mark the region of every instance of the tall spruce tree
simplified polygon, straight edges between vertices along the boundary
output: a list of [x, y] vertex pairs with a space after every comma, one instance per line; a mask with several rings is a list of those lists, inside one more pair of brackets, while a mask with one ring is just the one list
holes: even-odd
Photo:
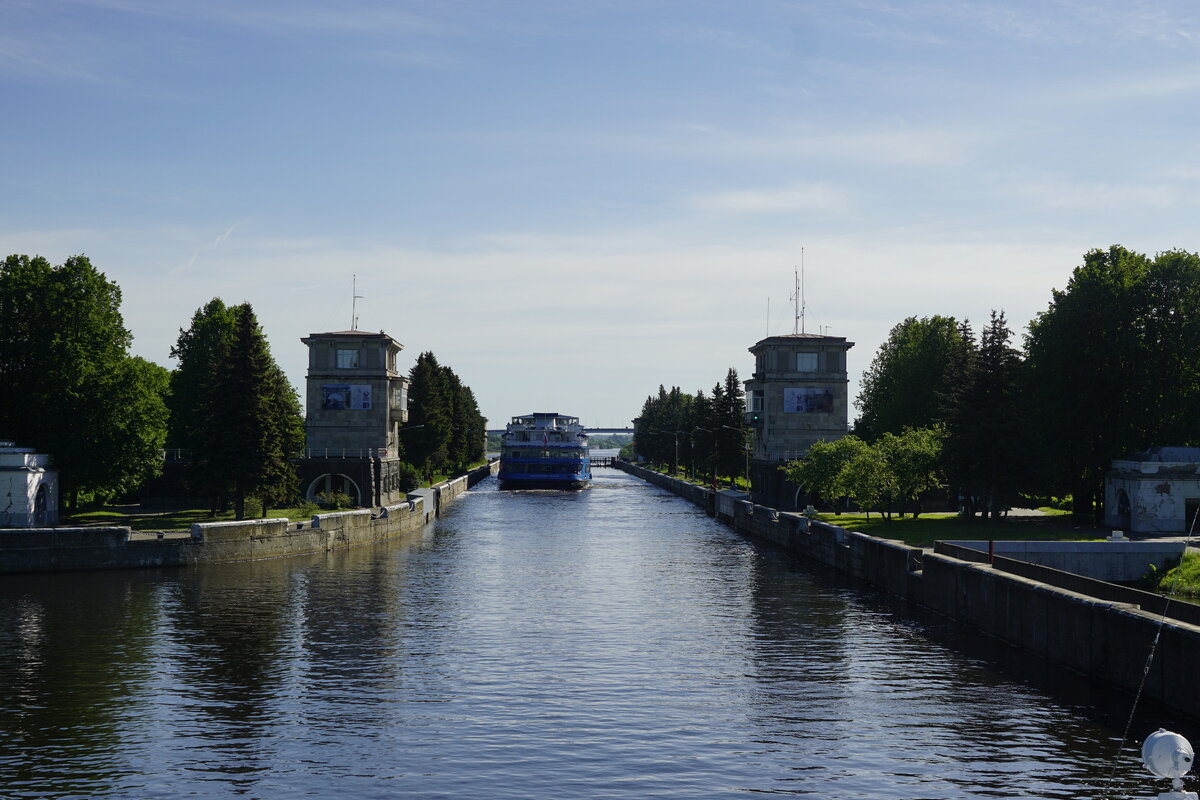
[[943, 451], [943, 462], [953, 491], [960, 495], [960, 508], [967, 517], [979, 512], [986, 518], [998, 518], [1013, 502], [1021, 485], [1025, 483], [1030, 459], [1029, 421], [1024, 411], [1027, 406], [1022, 400], [1024, 383], [1022, 355], [1011, 345], [1012, 334], [1003, 312], [993, 311], [989, 324], [981, 333], [978, 347], [966, 352], [955, 368], [957, 389], [945, 407], [946, 440]]
[[701, 390], [692, 395], [684, 392], [676, 385], [669, 390], [660, 385], [657, 395], [647, 396], [638, 419], [636, 452], [651, 463], [669, 467], [674, 471], [685, 465], [708, 474], [740, 475], [744, 469], [745, 457], [741, 446], [745, 440], [744, 395], [735, 369], [730, 368], [724, 382], [715, 384], [710, 397]]
[[455, 391], [454, 444], [453, 453], [459, 472], [464, 473], [474, 464], [485, 458], [486, 420], [480, 412], [474, 393], [470, 387], [463, 383], [455, 376], [458, 385]]
[[413, 430], [407, 433], [404, 443], [407, 460], [422, 471], [427, 481], [432, 481], [434, 473], [442, 471], [448, 465], [450, 457], [450, 444], [453, 427], [453, 407], [446, 375], [432, 352], [427, 351], [420, 354], [410, 372], [409, 403], [410, 408], [409, 423]]
[[939, 417], [946, 433], [942, 450], [942, 466], [952, 498], [958, 498], [958, 509], [965, 515], [973, 515], [975, 494], [978, 481], [978, 466], [974, 451], [975, 401], [973, 395], [980, 367], [978, 347], [969, 320], [964, 320], [959, 326], [959, 343], [951, 352], [947, 367], [947, 384], [940, 398]]
[[168, 439], [168, 447], [190, 449], [199, 447], [204, 437], [201, 403], [205, 388], [213, 379], [218, 359], [231, 340], [235, 329], [234, 309], [226, 306], [220, 298], [213, 298], [201, 308], [197, 309], [187, 330], [181, 328], [176, 344], [171, 348], [170, 355], [178, 360], [178, 365], [171, 375], [170, 421]]
[[717, 459], [720, 472], [731, 477], [744, 474], [747, 460], [745, 450], [749, 428], [746, 426], [744, 394], [736, 369], [730, 367], [725, 378], [720, 400], [720, 406], [716, 409], [719, 416], [716, 422], [720, 425], [717, 437]]
[[194, 458], [195, 467], [208, 473], [217, 485], [232, 497], [237, 518], [244, 519], [246, 497], [261, 497], [264, 507], [296, 494], [297, 479], [291, 459], [297, 457], [302, 443], [302, 424], [297, 396], [270, 354], [268, 345], [249, 303], [233, 307], [234, 331], [221, 349], [211, 381], [204, 387], [201, 411], [204, 421], [203, 441]]

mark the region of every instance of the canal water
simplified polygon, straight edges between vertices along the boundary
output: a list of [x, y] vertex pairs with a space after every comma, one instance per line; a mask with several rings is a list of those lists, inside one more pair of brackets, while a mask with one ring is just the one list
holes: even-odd
[[0, 796], [7, 798], [740, 798], [768, 794], [823, 798], [1048, 798], [1147, 797], [1164, 790], [1129, 756], [1114, 758], [1120, 731], [1098, 723], [1091, 707], [1065, 702], [993, 670], [989, 662], [947, 643], [955, 634], [807, 567], [783, 552], [744, 539], [680, 500], [616, 470], [600, 469], [590, 490], [509, 492], [485, 480], [419, 537], [315, 557], [200, 569], [0, 578]]

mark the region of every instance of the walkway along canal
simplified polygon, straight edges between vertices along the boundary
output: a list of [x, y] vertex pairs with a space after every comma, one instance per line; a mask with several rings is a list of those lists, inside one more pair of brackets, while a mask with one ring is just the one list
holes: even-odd
[[[0, 774], [4, 797], [373, 798], [747, 798], [767, 793], [841, 800], [872, 798], [1094, 797], [1113, 770], [1116, 731], [1090, 720], [1088, 708], [1060, 702], [991, 670], [985, 661], [937, 642], [947, 623], [927, 623], [875, 593], [855, 590], [830, 571], [809, 569], [787, 552], [740, 536], [677, 497], [622, 472], [602, 468], [586, 492], [508, 492], [486, 479], [413, 536], [290, 559], [170, 569], [0, 576], [0, 734], [5, 742]], [[1149, 796], [1147, 777], [1135, 757], [1116, 762], [1115, 796]]]

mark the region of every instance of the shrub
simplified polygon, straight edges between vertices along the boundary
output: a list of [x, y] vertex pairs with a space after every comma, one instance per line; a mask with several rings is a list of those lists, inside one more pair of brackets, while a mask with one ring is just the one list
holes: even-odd
[[1168, 570], [1158, 582], [1158, 590], [1164, 594], [1179, 595], [1186, 597], [1200, 597], [1200, 555], [1186, 551], [1179, 565]]
[[354, 505], [351, 499], [347, 494], [340, 492], [323, 492], [316, 495], [316, 502], [323, 508], [330, 510], [341, 510], [350, 508]]
[[411, 492], [420, 486], [421, 478], [420, 474], [416, 467], [411, 464], [405, 462], [400, 465], [398, 483], [400, 491], [407, 493]]

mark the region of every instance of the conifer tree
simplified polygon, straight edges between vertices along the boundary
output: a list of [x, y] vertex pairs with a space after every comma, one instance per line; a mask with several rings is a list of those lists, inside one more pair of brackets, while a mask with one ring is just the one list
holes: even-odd
[[246, 497], [262, 497], [264, 507], [295, 494], [297, 478], [290, 459], [298, 456], [302, 440], [302, 426], [296, 394], [271, 357], [267, 343], [250, 304], [233, 307], [234, 331], [221, 349], [211, 381], [204, 387], [202, 407], [204, 430], [202, 444], [194, 459], [195, 467], [208, 473], [219, 486], [233, 497], [237, 519], [244, 519]]
[[170, 420], [167, 447], [190, 449], [200, 446], [204, 434], [201, 402], [205, 388], [215, 376], [217, 360], [233, 335], [235, 324], [234, 309], [227, 307], [220, 298], [214, 298], [194, 312], [189, 329], [180, 329], [178, 339], [169, 354], [180, 362], [171, 375]]
[[1022, 384], [1020, 355], [1010, 344], [1012, 334], [1003, 312], [993, 311], [989, 325], [981, 333], [979, 347], [959, 364], [958, 388], [947, 408], [946, 428], [947, 434], [943, 457], [955, 490], [961, 494], [963, 511], [969, 516], [978, 511], [995, 519], [1014, 499], [1028, 460], [1026, 444], [1028, 428], [1019, 399]]
[[450, 441], [453, 425], [453, 412], [446, 375], [432, 352], [427, 351], [419, 355], [410, 373], [409, 401], [410, 409], [409, 424], [413, 428], [405, 440], [405, 450], [408, 461], [421, 470], [427, 481], [432, 481], [434, 473], [445, 469], [450, 457]]
[[485, 455], [486, 420], [481, 414], [473, 391], [447, 368], [449, 374], [453, 379], [450, 383], [454, 399], [454, 408], [452, 442], [453, 459], [459, 473], [464, 473], [476, 462], [480, 461]]
[[721, 393], [720, 405], [717, 409], [720, 418], [715, 421], [719, 424], [717, 439], [719, 468], [722, 473], [731, 476], [740, 475], [745, 471], [746, 459], [745, 449], [748, 429], [745, 423], [745, 410], [744, 393], [736, 369], [729, 367]]

